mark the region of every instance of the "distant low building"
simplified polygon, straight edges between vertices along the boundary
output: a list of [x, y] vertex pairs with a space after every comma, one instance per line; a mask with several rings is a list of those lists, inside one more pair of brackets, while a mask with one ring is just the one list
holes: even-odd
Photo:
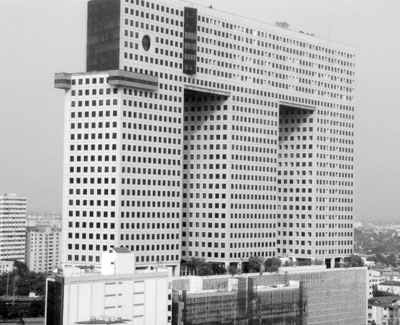
[[368, 283], [367, 281], [368, 289], [367, 287], [368, 294], [368, 298], [372, 298], [373, 296], [373, 286], [377, 286], [380, 283], [384, 281], [384, 278], [379, 270], [368, 269]]
[[61, 262], [61, 258], [60, 254], [61, 248], [61, 229], [54, 227], [42, 225], [38, 225], [34, 227], [27, 227], [26, 257], [26, 264], [29, 270], [36, 272], [49, 273], [60, 266]]
[[383, 325], [392, 325], [400, 323], [400, 296], [388, 296], [384, 297], [376, 297], [368, 300], [368, 324]]
[[49, 226], [59, 228], [61, 228], [62, 224], [62, 216], [59, 214], [54, 214], [56, 213], [52, 214], [28, 214], [26, 219], [27, 223], [27, 227], [45, 226]]
[[378, 291], [381, 291], [389, 293], [396, 295], [400, 295], [400, 281], [384, 281], [386, 282], [379, 283], [377, 287]]
[[102, 273], [94, 272], [95, 269], [84, 269], [73, 267], [62, 270], [52, 278], [47, 278], [46, 299], [46, 325], [105, 324], [163, 325], [168, 323], [168, 272], [151, 271], [147, 272], [135, 272], [135, 265], [134, 254], [125, 248], [115, 248], [109, 253], [104, 253], [102, 260]]
[[388, 270], [382, 271], [382, 276], [384, 277], [385, 281], [399, 281], [400, 283], [400, 272], [391, 270], [390, 269]]
[[3, 274], [11, 272], [14, 270], [14, 261], [0, 261], [0, 275]]

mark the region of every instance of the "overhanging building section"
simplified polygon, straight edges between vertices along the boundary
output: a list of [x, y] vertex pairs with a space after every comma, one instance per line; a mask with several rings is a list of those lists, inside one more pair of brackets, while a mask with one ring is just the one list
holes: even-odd
[[55, 75], [54, 86], [55, 88], [68, 90], [69, 89], [71, 88], [71, 74], [67, 73], [56, 73]]
[[280, 108], [287, 109], [291, 109], [289, 108], [296, 109], [302, 109], [311, 111], [315, 111], [316, 107], [316, 106], [309, 105], [305, 105], [300, 103], [296, 103], [290, 102], [280, 101], [279, 104]]
[[211, 88], [209, 88], [201, 87], [189, 84], [184, 85], [185, 93], [185, 94], [196, 95], [196, 94], [202, 96], [206, 95], [207, 96], [220, 96], [225, 100], [229, 98], [231, 93], [227, 91]]
[[146, 75], [119, 70], [114, 70], [109, 72], [109, 76], [107, 80], [109, 85], [114, 86], [122, 87], [135, 88], [150, 91], [158, 91], [158, 78], [154, 76]]

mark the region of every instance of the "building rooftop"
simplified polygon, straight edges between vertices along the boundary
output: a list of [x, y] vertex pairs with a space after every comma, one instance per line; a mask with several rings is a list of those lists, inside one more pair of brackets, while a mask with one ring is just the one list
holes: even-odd
[[368, 305], [371, 306], [390, 307], [396, 307], [400, 308], [400, 296], [385, 296], [383, 297], [375, 297], [368, 300]]
[[398, 281], [386, 281], [381, 283], [378, 285], [391, 286], [397, 286], [395, 287], [399, 286], [400, 288], [400, 282]]

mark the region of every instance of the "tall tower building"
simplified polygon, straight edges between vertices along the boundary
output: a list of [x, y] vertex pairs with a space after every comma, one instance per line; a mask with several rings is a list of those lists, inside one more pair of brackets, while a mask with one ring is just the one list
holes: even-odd
[[136, 265], [165, 264], [175, 266], [183, 259], [196, 257], [219, 263], [238, 263], [250, 257], [289, 256], [296, 259], [326, 259], [330, 265], [353, 251], [353, 229], [354, 81], [355, 55], [352, 47], [286, 29], [180, 1], [108, 0], [90, 0], [88, 6], [87, 73], [56, 74], [55, 86], [66, 90], [65, 118], [64, 197], [63, 222], [65, 263], [100, 263], [101, 252], [115, 246], [126, 246], [136, 253]]
[[0, 196], [0, 260], [17, 260], [24, 263], [25, 261], [25, 253], [26, 231], [25, 227], [26, 223], [26, 198], [20, 197], [15, 194], [9, 193]]

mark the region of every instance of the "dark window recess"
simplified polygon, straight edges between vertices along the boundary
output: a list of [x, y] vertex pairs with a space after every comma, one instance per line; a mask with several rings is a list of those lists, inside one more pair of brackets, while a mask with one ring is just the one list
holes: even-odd
[[196, 65], [197, 43], [197, 9], [185, 7], [184, 10], [184, 38], [183, 42], [184, 46], [183, 51], [183, 73], [191, 75], [196, 74]]
[[151, 45], [151, 41], [149, 36], [148, 35], [144, 35], [142, 39], [142, 45], [144, 50], [147, 51], [150, 49]]

